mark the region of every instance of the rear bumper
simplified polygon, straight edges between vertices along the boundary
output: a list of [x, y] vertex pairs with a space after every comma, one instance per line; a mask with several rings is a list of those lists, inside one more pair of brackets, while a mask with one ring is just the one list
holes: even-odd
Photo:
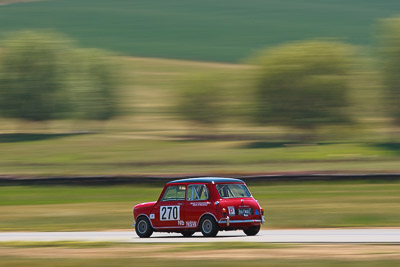
[[229, 217], [220, 219], [218, 223], [221, 224], [226, 224], [228, 227], [231, 224], [249, 224], [258, 223], [263, 224], [265, 221], [265, 217], [263, 216], [262, 215], [261, 219], [257, 219], [239, 220], [230, 220]]

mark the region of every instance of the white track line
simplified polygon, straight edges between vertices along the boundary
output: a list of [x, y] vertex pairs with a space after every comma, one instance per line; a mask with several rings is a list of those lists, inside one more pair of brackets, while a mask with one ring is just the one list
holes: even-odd
[[155, 233], [149, 238], [138, 238], [134, 231], [89, 232], [0, 232], [0, 242], [30, 241], [34, 242], [39, 241], [81, 241], [104, 242], [121, 242], [144, 243], [183, 243], [188, 242], [192, 243], [203, 242], [254, 242], [277, 243], [400, 243], [400, 229], [302, 229], [300, 230], [262, 230], [258, 235], [250, 237], [246, 236], [242, 231], [219, 232], [217, 237], [213, 238], [206, 238], [202, 237], [201, 233], [195, 233], [194, 237], [184, 238], [180, 234], [172, 233]]

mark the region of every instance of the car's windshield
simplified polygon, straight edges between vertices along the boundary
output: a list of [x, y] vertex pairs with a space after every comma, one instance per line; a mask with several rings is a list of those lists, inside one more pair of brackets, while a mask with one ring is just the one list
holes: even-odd
[[169, 186], [166, 190], [162, 198], [162, 201], [177, 201], [184, 200], [185, 196], [185, 192], [186, 188], [185, 186]]
[[251, 197], [251, 195], [249, 191], [245, 185], [243, 184], [217, 184], [216, 187], [218, 192], [222, 199], [223, 198], [234, 198], [247, 197]]

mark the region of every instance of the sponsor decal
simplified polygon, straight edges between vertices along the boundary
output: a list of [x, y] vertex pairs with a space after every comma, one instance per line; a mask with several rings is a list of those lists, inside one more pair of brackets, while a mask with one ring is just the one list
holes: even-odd
[[155, 214], [150, 214], [150, 219], [155, 219]]
[[211, 203], [209, 202], [190, 202], [190, 205], [195, 206], [207, 206]]
[[197, 226], [197, 222], [195, 221], [186, 221], [186, 227], [189, 227], [193, 228]]
[[197, 222], [195, 221], [188, 221], [178, 220], [178, 226], [184, 226], [188, 227], [193, 228], [197, 226]]
[[228, 212], [230, 216], [235, 216], [235, 208], [232, 206], [228, 206]]

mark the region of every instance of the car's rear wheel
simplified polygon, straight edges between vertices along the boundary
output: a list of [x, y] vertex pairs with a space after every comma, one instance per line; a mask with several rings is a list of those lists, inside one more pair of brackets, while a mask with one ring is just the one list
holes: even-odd
[[140, 238], [146, 238], [151, 236], [153, 232], [153, 229], [149, 221], [146, 217], [139, 217], [135, 225], [135, 229], [137, 234]]
[[252, 226], [246, 229], [243, 229], [244, 233], [248, 236], [253, 236], [257, 234], [260, 230], [260, 225], [258, 226]]
[[184, 237], [190, 237], [196, 232], [194, 231], [185, 231], [181, 233]]
[[203, 217], [200, 223], [200, 229], [204, 237], [215, 237], [217, 234], [219, 230], [218, 225], [214, 218], [212, 216], [208, 216], [208, 215]]

